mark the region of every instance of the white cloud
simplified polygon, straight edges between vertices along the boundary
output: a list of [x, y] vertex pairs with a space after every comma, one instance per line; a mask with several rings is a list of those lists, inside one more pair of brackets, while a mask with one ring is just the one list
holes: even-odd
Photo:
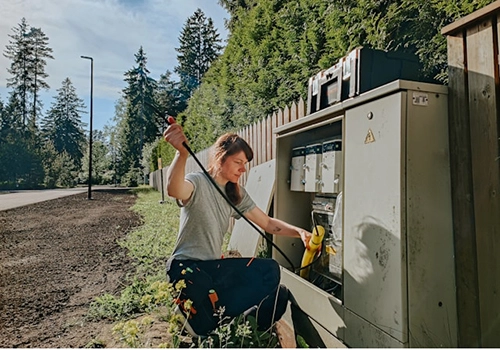
[[[81, 59], [81, 55], [94, 57], [94, 96], [115, 102], [124, 86], [123, 74], [135, 64], [134, 55], [142, 44], [148, 59], [148, 67], [153, 77], [157, 78], [168, 69], [172, 71], [177, 64], [175, 47], [179, 44], [178, 39], [183, 26], [188, 17], [192, 15], [197, 8], [201, 8], [207, 17], [212, 18], [222, 38], [227, 36], [223, 20], [229, 16], [216, 0], [49, 0], [40, 1], [20, 0], [0, 0], [0, 11], [2, 18], [0, 25], [0, 48], [3, 54], [13, 28], [18, 26], [22, 17], [26, 18], [28, 24], [33, 27], [40, 27], [49, 39], [49, 45], [53, 50], [54, 60], [48, 60], [46, 71], [49, 75], [47, 81], [51, 87], [49, 96], [55, 96], [55, 91], [66, 77], [70, 78], [82, 98], [86, 97], [89, 86], [89, 61]], [[6, 99], [5, 85], [8, 74], [6, 70], [11, 62], [1, 54], [0, 59], [0, 97]]]

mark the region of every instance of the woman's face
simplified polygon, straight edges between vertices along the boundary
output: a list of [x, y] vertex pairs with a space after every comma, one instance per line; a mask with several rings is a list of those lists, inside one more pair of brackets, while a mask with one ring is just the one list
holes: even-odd
[[235, 183], [237, 183], [240, 177], [246, 170], [246, 165], [248, 162], [244, 152], [242, 151], [238, 153], [227, 157], [221, 165], [221, 169], [220, 176], [223, 180], [229, 181]]

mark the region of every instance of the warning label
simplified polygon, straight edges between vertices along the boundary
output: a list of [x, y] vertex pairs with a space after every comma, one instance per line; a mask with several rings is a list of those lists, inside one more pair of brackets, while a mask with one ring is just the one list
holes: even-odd
[[373, 133], [371, 129], [369, 129], [367, 135], [366, 135], [364, 143], [366, 144], [375, 142], [375, 138]]

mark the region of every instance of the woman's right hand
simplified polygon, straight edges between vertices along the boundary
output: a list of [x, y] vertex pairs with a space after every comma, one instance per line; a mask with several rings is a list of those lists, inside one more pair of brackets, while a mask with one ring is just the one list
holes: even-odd
[[168, 118], [169, 125], [170, 124], [164, 132], [163, 135], [165, 141], [170, 143], [174, 148], [178, 150], [181, 155], [187, 155], [188, 153], [187, 149], [186, 149], [183, 144], [185, 141], [187, 145], [187, 139], [183, 132], [182, 127], [176, 123], [174, 118], [170, 115]]

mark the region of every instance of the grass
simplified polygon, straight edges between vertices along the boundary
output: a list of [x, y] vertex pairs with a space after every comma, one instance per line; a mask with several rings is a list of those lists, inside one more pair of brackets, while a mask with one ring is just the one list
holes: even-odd
[[138, 196], [136, 203], [131, 209], [141, 215], [143, 219], [143, 224], [132, 232], [127, 235], [127, 237], [119, 242], [120, 245], [128, 250], [130, 255], [135, 261], [140, 271], [147, 274], [155, 274], [161, 270], [164, 272], [164, 263], [171, 254], [174, 247], [177, 235], [179, 223], [179, 212], [180, 210], [175, 201], [168, 199], [162, 204], [160, 204], [161, 194], [149, 187], [140, 187], [133, 190]]
[[[161, 194], [150, 187], [143, 186], [132, 190], [138, 197], [135, 205], [130, 208], [141, 215], [143, 222], [141, 226], [128, 233], [126, 238], [117, 242], [123, 247], [127, 249], [135, 264], [136, 272], [129, 280], [129, 285], [125, 287], [119, 296], [105, 294], [97, 298], [91, 303], [87, 316], [89, 320], [107, 319], [117, 322], [112, 332], [126, 347], [178, 347], [184, 344], [201, 347], [276, 347], [278, 342], [274, 332], [262, 332], [258, 331], [254, 320], [240, 317], [229, 323], [221, 324], [215, 331], [214, 335], [197, 344], [193, 343], [190, 338], [181, 336], [183, 325], [175, 311], [176, 305], [174, 301], [180, 293], [182, 281], [173, 286], [166, 282], [165, 263], [173, 251], [178, 231], [180, 210], [174, 200], [168, 199], [160, 205]], [[160, 344], [153, 344], [148, 339], [152, 338], [147, 334], [154, 323], [163, 330], [162, 333], [168, 333], [165, 341]], [[90, 342], [88, 347], [101, 346], [99, 340], [95, 339], [96, 344]]]

